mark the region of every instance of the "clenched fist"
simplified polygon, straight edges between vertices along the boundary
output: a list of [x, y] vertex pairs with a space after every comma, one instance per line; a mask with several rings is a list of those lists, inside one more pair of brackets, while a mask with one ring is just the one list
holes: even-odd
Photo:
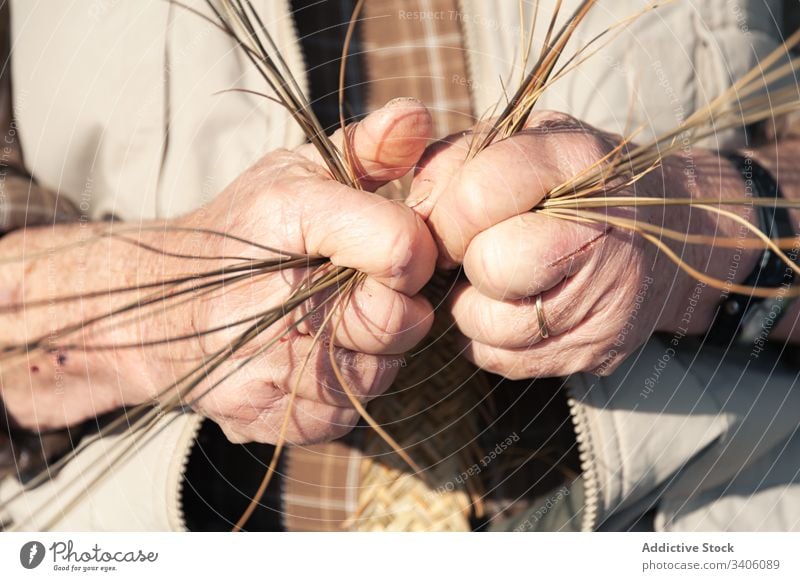
[[[145, 224], [135, 237], [138, 245], [112, 238], [101, 239], [90, 251], [59, 254], [64, 278], [55, 285], [46, 258], [0, 270], [0, 284], [17, 302], [44, 301], [66, 295], [96, 292], [94, 299], [76, 302], [53, 320], [46, 309], [22, 309], [5, 315], [6, 342], [33, 338], [71, 323], [86, 320], [135, 300], [137, 294], [104, 294], [101, 290], [127, 286], [140, 288], [140, 300], [155, 291], [146, 284], [221, 267], [219, 262], [182, 258], [178, 255], [222, 257], [230, 264], [231, 257], [275, 257], [266, 251], [207, 232], [219, 231], [287, 252], [329, 258], [334, 265], [356, 268], [369, 276], [355, 291], [334, 336], [326, 337], [315, 346], [305, 369], [300, 369], [327, 310], [308, 318], [269, 349], [234, 374], [233, 369], [325, 298], [317, 297], [262, 333], [228, 360], [183, 401], [218, 422], [231, 440], [274, 442], [278, 437], [292, 389], [299, 377], [298, 391], [287, 434], [289, 441], [303, 443], [336, 438], [350, 429], [359, 417], [333, 373], [328, 354], [328, 341], [333, 341], [337, 361], [355, 394], [364, 401], [386, 390], [400, 367], [398, 358], [426, 335], [432, 322], [432, 307], [417, 293], [430, 278], [436, 261], [436, 245], [420, 217], [401, 203], [339, 184], [331, 178], [314, 149], [309, 144], [294, 151], [280, 150], [269, 153], [239, 177], [208, 205], [176, 220]], [[69, 425], [117, 408], [169, 398], [175, 392], [163, 390], [244, 331], [258, 313], [282, 304], [309, 272], [297, 269], [246, 278], [215, 292], [157, 310], [150, 316], [121, 324], [94, 325], [60, 342], [83, 345], [125, 345], [125, 348], [98, 350], [66, 349], [58, 353], [32, 353], [27, 360], [2, 366], [2, 399], [14, 424], [39, 430]], [[420, 102], [400, 98], [358, 123], [351, 137], [363, 187], [373, 189], [406, 173], [416, 164], [429, 139], [432, 119]], [[31, 254], [80, 240], [81, 229], [68, 225], [9, 234], [2, 244], [9, 254]], [[217, 387], [208, 391], [209, 385], [231, 374]], [[69, 274], [81, 271], [93, 273], [89, 278]], [[171, 336], [189, 339], [162, 342]], [[223, 327], [221, 331], [206, 334], [202, 331]]]
[[[698, 284], [651, 244], [627, 230], [615, 228], [606, 223], [590, 224], [560, 219], [529, 211], [551, 190], [603, 158], [620, 140], [566, 115], [550, 112], [534, 113], [526, 129], [513, 137], [494, 143], [465, 164], [471, 134], [455, 135], [435, 145], [424, 155], [413, 184], [408, 204], [426, 220], [438, 244], [440, 267], [451, 268], [462, 263], [468, 281], [459, 285], [451, 297], [450, 309], [464, 340], [465, 353], [479, 366], [510, 378], [567, 375], [578, 371], [609, 373], [656, 330], [692, 333], [707, 329], [721, 292]], [[742, 197], [743, 185], [738, 172], [711, 152], [695, 150], [665, 159], [664, 164], [622, 195], [658, 197]], [[697, 210], [662, 206], [654, 208], [601, 208], [596, 211], [671, 228], [683, 232], [735, 237], [741, 228], [735, 221]], [[732, 282], [740, 282], [753, 269], [758, 251], [744, 251], [734, 260], [735, 250], [677, 244], [667, 241], [689, 265], [723, 280], [733, 268]]]

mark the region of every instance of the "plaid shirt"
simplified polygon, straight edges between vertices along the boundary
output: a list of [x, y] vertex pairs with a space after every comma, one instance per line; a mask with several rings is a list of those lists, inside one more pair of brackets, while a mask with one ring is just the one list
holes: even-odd
[[[361, 33], [350, 53], [362, 52], [356, 66], [365, 67], [368, 81], [363, 102], [368, 112], [399, 96], [416, 97], [426, 104], [433, 117], [435, 137], [442, 137], [469, 128], [474, 122], [457, 0], [370, 0], [365, 3], [357, 30]], [[538, 495], [562, 485], [563, 471], [567, 464], [577, 471], [573, 436], [564, 399], [553, 395], [558, 384], [540, 381], [533, 387], [528, 382], [500, 387], [494, 398], [500, 420], [485, 428], [478, 444], [490, 449], [507, 434], [518, 431], [522, 436], [514, 451], [498, 461], [483, 475], [485, 488], [491, 492], [482, 500], [488, 520], [522, 513]], [[342, 440], [325, 444], [288, 448], [285, 457], [281, 511], [286, 529], [294, 531], [319, 531], [342, 530], [358, 508], [362, 469], [361, 430], [357, 429]], [[305, 43], [308, 68], [322, 71], [327, 63], [332, 63], [322, 75], [333, 77], [326, 86], [338, 87], [340, 44]], [[524, 410], [545, 410], [547, 417], [532, 428]], [[349, 21], [353, 0], [339, 0], [346, 7], [337, 12], [344, 23]], [[334, 30], [339, 28], [337, 21], [322, 17], [317, 22]], [[315, 98], [315, 109], [320, 116], [325, 115], [325, 105]], [[558, 454], [543, 448], [543, 441], [560, 450]], [[400, 191], [407, 191], [410, 176], [405, 177]], [[388, 186], [383, 195], [397, 195]], [[327, 1], [325, 10], [336, 13]]]
[[[442, 137], [471, 126], [473, 121], [469, 90], [459, 79], [466, 79], [466, 65], [459, 22], [456, 16], [457, 0], [370, 0], [365, 3], [350, 52], [346, 95], [352, 117], [359, 117], [398, 96], [416, 97], [427, 105], [433, 117], [435, 136]], [[343, 523], [357, 510], [362, 459], [357, 430], [342, 441], [292, 448], [287, 451], [282, 510], [286, 530], [322, 531], [341, 530]], [[338, 31], [346, 28], [355, 4], [353, 0], [321, 3], [309, 0], [294, 0], [310, 76], [315, 111], [324, 122], [338, 124], [338, 105], [336, 99], [342, 42]], [[418, 15], [441, 14], [444, 18], [428, 19]], [[366, 84], [361, 86], [363, 71], [366, 71]], [[363, 106], [364, 111], [353, 107], [353, 102]]]

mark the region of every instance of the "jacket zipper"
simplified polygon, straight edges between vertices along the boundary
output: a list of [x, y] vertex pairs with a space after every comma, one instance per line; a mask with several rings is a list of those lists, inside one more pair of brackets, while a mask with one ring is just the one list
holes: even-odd
[[572, 384], [567, 384], [567, 402], [573, 424], [579, 455], [584, 492], [584, 504], [581, 531], [590, 532], [596, 528], [600, 508], [600, 486], [597, 468], [596, 458], [591, 437], [585, 406], [576, 395], [575, 389]]
[[189, 425], [183, 429], [181, 436], [176, 444], [176, 448], [178, 456], [175, 460], [177, 464], [175, 478], [174, 501], [170, 502], [167, 498], [167, 508], [170, 513], [170, 507], [174, 507], [174, 513], [167, 516], [169, 522], [175, 523], [173, 529], [177, 531], [188, 531], [183, 502], [184, 478], [191, 454], [194, 449], [204, 419], [192, 412], [185, 412], [193, 415], [188, 419]]

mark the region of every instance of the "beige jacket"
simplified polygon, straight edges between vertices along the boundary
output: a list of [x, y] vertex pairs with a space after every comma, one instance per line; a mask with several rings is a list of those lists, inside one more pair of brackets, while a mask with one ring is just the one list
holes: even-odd
[[[203, 21], [162, 0], [79, 0], [69, 3], [36, 0], [12, 2], [14, 105], [27, 165], [42, 184], [69, 195], [93, 219], [112, 214], [129, 221], [181, 214], [205, 202], [266, 150], [300, 143], [302, 136], [282, 109], [243, 93], [214, 94], [231, 86], [263, 89], [256, 75], [227, 39]], [[654, 509], [657, 530], [800, 528], [800, 439], [794, 434], [800, 399], [796, 388], [797, 368], [776, 370], [764, 362], [699, 348], [687, 339], [674, 348], [667, 339], [654, 339], [611, 377], [576, 376], [569, 380], [577, 438], [581, 447], [587, 503], [583, 528], [626, 528], [641, 513]], [[667, 130], [719, 93], [778, 43], [779, 2], [770, 0], [680, 0], [624, 29], [600, 53], [557, 84], [544, 98], [543, 107], [563, 110], [612, 132], [642, 124], [645, 136]], [[131, 459], [86, 493], [92, 474], [101, 466], [115, 437], [94, 443], [50, 483], [21, 495], [7, 511], [24, 528], [83, 530], [182, 530], [180, 499], [181, 473], [200, 419], [189, 413], [163, 417], [161, 431], [136, 447]], [[476, 110], [488, 111], [501, 94], [501, 78], [507, 79], [517, 58], [519, 14], [516, 0], [461, 0], [461, 16], [466, 37]], [[286, 0], [255, 1], [298, 79], [305, 83], [302, 60]], [[572, 45], [576, 46], [644, 3], [621, 0], [602, 0]], [[741, 132], [730, 131], [716, 136], [708, 145], [725, 148], [741, 143]], [[0, 501], [18, 492], [17, 482], [0, 482]], [[545, 15], [554, 2], [539, 2]], [[569, 0], [563, 11], [567, 14], [577, 2]], [[659, 369], [665, 355], [670, 363]]]

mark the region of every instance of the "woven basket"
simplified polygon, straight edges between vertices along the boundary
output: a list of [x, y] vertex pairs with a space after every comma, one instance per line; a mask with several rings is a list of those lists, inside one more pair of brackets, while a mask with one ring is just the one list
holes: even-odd
[[[376, 432], [370, 430], [362, 441], [361, 486], [358, 499], [358, 509], [345, 523], [346, 529], [359, 531], [469, 531], [471, 516], [480, 517], [482, 492], [479, 478], [475, 476], [482, 455], [477, 444], [480, 427], [480, 409], [485, 405], [489, 390], [485, 375], [461, 356], [450, 331], [453, 323], [437, 313], [436, 321], [427, 340], [401, 369], [390, 392], [370, 403], [368, 411], [424, 471], [417, 475], [383, 440]], [[426, 290], [435, 305], [451, 285], [444, 277], [436, 277]]]

